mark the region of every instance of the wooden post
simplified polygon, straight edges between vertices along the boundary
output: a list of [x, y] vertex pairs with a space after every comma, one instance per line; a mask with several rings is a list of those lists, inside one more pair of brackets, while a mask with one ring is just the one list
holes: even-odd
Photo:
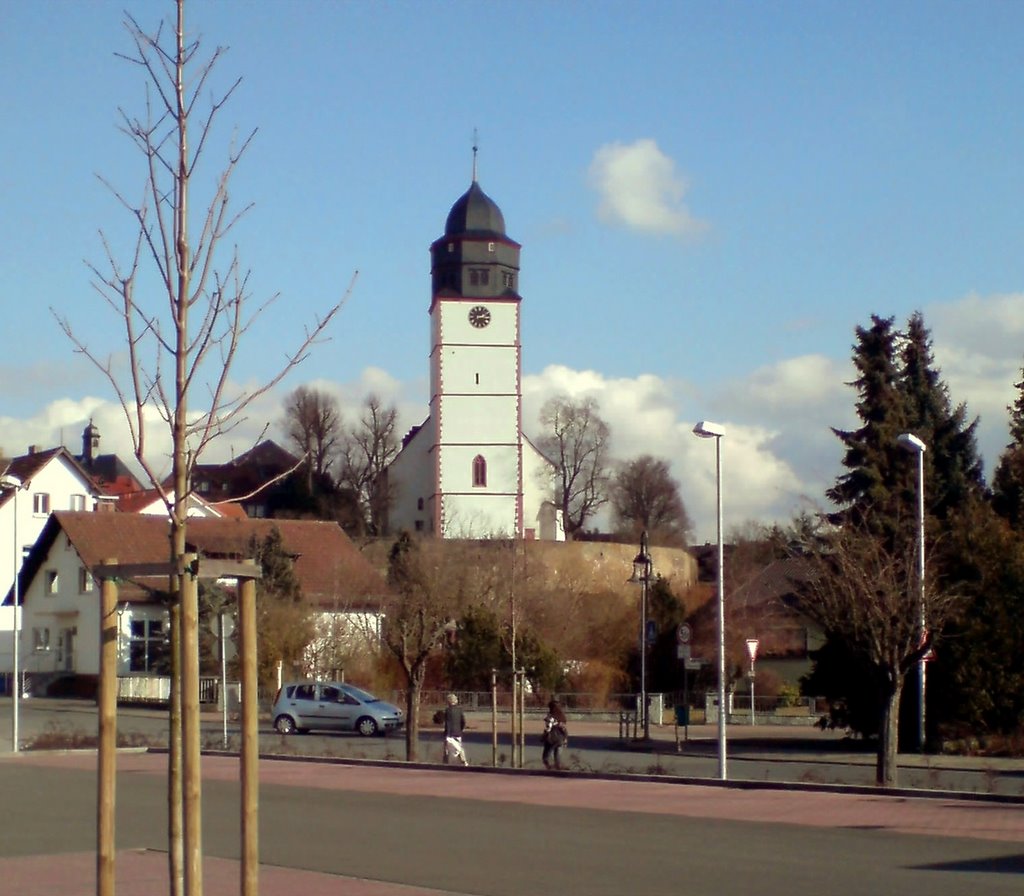
[[258, 845], [258, 765], [259, 753], [258, 730], [258, 694], [256, 628], [256, 579], [240, 579], [238, 611], [241, 663], [241, 707], [242, 731], [240, 755], [241, 823], [241, 896], [257, 896], [259, 860]]
[[526, 682], [525, 673], [525, 669], [520, 669], [519, 674], [519, 685], [520, 689], [519, 700], [519, 763], [520, 768], [525, 767], [525, 702], [526, 692], [525, 688]]
[[492, 668], [491, 677], [491, 697], [492, 719], [492, 766], [497, 768], [498, 752], [498, 730], [497, 707], [497, 670]]
[[182, 803], [184, 846], [184, 875], [186, 896], [202, 896], [201, 767], [199, 699], [198, 614], [198, 579], [189, 569], [196, 560], [196, 554], [184, 554], [183, 559], [185, 570], [181, 578], [181, 658], [182, 772]]
[[[117, 624], [117, 587], [114, 579], [106, 578], [101, 581], [99, 615], [100, 643], [98, 698], [98, 784], [97, 807], [97, 896], [115, 896], [115, 825], [117, 660], [118, 633]], [[115, 564], [116, 560], [107, 560], [107, 564]]]

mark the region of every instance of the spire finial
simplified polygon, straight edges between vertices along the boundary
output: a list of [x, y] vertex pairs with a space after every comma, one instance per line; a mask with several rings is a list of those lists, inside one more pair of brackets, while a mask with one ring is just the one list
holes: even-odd
[[478, 143], [478, 135], [477, 128], [474, 127], [472, 153], [473, 151], [472, 181], [473, 183], [477, 183], [477, 165]]

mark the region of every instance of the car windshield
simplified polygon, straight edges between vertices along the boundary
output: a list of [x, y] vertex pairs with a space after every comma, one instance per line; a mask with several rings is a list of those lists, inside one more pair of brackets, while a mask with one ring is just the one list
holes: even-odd
[[368, 703], [379, 702], [378, 698], [371, 694], [355, 686], [347, 684], [343, 686], [345, 691], [359, 700], [364, 703]]

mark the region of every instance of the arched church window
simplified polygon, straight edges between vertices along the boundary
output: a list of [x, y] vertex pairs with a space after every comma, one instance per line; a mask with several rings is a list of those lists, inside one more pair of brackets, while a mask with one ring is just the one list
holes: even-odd
[[421, 496], [417, 501], [417, 509], [421, 512], [424, 508], [424, 500]]
[[473, 459], [472, 473], [473, 487], [486, 487], [487, 483], [487, 472], [486, 461], [482, 455], [478, 455]]

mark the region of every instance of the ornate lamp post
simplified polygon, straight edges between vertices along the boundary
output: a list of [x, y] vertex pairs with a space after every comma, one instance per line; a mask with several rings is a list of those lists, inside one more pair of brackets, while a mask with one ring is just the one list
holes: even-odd
[[647, 691], [647, 626], [648, 590], [652, 572], [652, 563], [648, 546], [648, 532], [644, 530], [641, 536], [640, 550], [633, 562], [633, 574], [629, 582], [642, 585], [641, 600], [640, 652], [641, 671], [640, 676], [640, 706], [639, 711], [642, 715], [643, 735], [646, 741], [650, 736], [648, 696]]

